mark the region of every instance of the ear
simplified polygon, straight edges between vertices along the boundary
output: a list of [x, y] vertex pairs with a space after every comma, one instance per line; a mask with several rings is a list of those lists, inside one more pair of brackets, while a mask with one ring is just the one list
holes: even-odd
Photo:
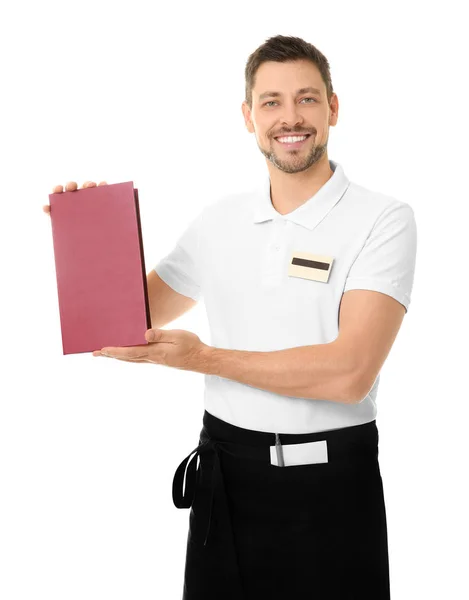
[[242, 106], [242, 110], [247, 130], [251, 133], [254, 133], [254, 128], [251, 117], [251, 112], [252, 112], [248, 105], [246, 101], [243, 101]]
[[339, 104], [337, 94], [333, 93], [331, 98], [330, 105], [330, 111], [329, 124], [330, 126], [334, 126], [336, 125], [338, 120], [338, 116]]

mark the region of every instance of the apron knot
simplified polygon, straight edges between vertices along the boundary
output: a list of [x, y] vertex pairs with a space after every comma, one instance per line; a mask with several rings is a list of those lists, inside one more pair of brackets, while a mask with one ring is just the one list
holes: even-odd
[[[214, 492], [219, 483], [219, 478], [221, 474], [221, 469], [219, 451], [229, 444], [207, 437], [183, 460], [176, 470], [173, 480], [173, 486], [172, 493], [174, 505], [178, 508], [190, 508], [193, 504], [196, 490], [197, 478], [197, 456], [210, 451], [216, 453], [211, 476], [211, 494], [207, 529], [204, 543], [204, 547], [207, 543], [210, 531]], [[182, 492], [186, 467], [187, 467], [184, 492]]]

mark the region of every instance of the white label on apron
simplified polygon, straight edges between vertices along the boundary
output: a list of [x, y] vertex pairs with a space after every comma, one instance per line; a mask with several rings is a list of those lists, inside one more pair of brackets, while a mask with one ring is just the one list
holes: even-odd
[[[327, 440], [322, 440], [297, 444], [292, 444], [282, 445], [283, 454], [285, 466], [304, 465], [318, 463], [328, 463]], [[278, 466], [276, 447], [275, 445], [270, 447], [270, 457], [272, 465]]]

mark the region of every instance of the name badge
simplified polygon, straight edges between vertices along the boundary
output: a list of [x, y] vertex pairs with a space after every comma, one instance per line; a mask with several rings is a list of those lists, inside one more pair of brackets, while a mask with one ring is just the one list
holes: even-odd
[[[302, 444], [292, 444], [282, 445], [284, 464], [285, 467], [289, 466], [313, 464], [318, 463], [328, 463], [327, 440], [320, 440], [320, 441], [301, 443]], [[270, 459], [272, 465], [279, 466], [277, 456], [276, 447], [275, 445], [270, 447]]]
[[288, 272], [288, 276], [298, 277], [323, 282], [328, 282], [330, 272], [334, 258], [329, 256], [320, 255], [299, 251], [293, 251], [291, 257]]

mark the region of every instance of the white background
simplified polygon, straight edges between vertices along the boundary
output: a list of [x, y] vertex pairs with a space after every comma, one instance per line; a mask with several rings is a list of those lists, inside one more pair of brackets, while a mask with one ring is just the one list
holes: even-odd
[[[244, 69], [248, 56], [271, 35], [296, 35], [317, 46], [330, 62], [334, 89], [339, 98], [339, 122], [330, 132], [329, 158], [340, 162], [350, 180], [412, 204], [418, 224], [418, 256], [411, 306], [381, 374], [377, 420], [388, 523], [392, 599], [468, 599], [467, 564], [467, 484], [468, 234], [466, 177], [468, 158], [467, 40], [461, 2], [427, 3], [304, 2], [171, 3], [141, 2], [43, 2], [12, 3], [0, 13], [2, 215], [0, 236], [2, 264], [0, 450], [0, 597], [4, 600], [181, 599], [189, 510], [177, 510], [172, 503], [172, 479], [178, 464], [197, 446], [203, 412], [203, 375], [157, 365], [129, 363], [85, 354], [63, 356], [50, 219], [42, 210], [54, 185], [74, 181], [132, 182], [138, 187], [147, 273], [167, 253], [187, 224], [206, 204], [229, 192], [250, 188], [266, 174], [266, 163], [243, 121]], [[192, 330], [207, 343], [210, 335], [202, 301], [194, 309], [166, 327]]]

